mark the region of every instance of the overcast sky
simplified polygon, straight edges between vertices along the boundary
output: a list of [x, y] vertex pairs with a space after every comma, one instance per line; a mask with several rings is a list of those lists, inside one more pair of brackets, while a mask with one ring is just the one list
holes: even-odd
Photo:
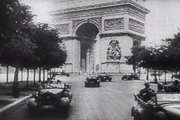
[[[178, 32], [178, 28], [180, 28], [180, 0], [147, 0], [147, 1], [144, 6], [150, 10], [150, 12], [146, 17], [146, 37], [147, 35], [146, 41], [147, 43], [151, 42], [159, 44], [161, 40], [161, 39], [170, 38], [168, 37], [172, 38], [174, 34]], [[26, 0], [29, 5], [31, 5], [33, 13], [33, 14], [37, 14], [37, 17], [35, 17], [35, 21], [42, 22], [49, 22], [50, 24], [51, 18], [48, 13], [49, 10], [50, 12], [51, 7], [49, 3], [45, 1], [41, 0], [40, 1]]]
[[146, 5], [145, 3], [146, 7], [147, 8], [151, 11], [149, 12], [151, 13], [147, 14], [146, 21], [146, 34], [147, 38], [146, 38], [148, 42], [151, 41], [156, 43], [160, 43], [161, 39], [170, 38], [171, 38], [175, 35], [174, 34], [178, 32], [178, 28], [180, 28], [180, 0], [147, 0]]

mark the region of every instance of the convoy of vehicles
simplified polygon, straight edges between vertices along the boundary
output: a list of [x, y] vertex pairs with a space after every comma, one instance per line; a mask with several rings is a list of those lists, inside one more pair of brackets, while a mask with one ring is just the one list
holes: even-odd
[[[169, 85], [164, 85], [163, 87], [165, 91], [161, 91], [157, 92], [155, 96], [147, 102], [143, 101], [139, 96], [135, 94], [134, 96], [136, 101], [137, 101], [137, 105], [134, 105], [131, 109], [131, 116], [132, 116], [134, 120], [179, 120], [180, 118], [180, 93], [175, 93], [169, 92], [170, 87], [168, 87], [172, 84], [167, 84]], [[28, 106], [29, 115], [32, 115], [38, 110], [48, 106], [59, 109], [61, 109], [63, 113], [64, 111], [64, 115], [69, 116], [70, 102], [71, 104], [72, 98], [71, 87], [70, 83], [66, 82], [63, 82], [59, 80], [49, 80], [39, 84], [37, 89], [32, 95], [28, 102], [27, 106]], [[85, 82], [85, 87], [92, 86], [100, 86], [101, 81], [107, 81], [105, 80], [111, 81], [112, 79], [111, 75], [98, 75], [90, 74], [86, 77]], [[130, 78], [126, 77], [126, 79], [131, 79], [134, 77], [131, 75], [130, 74]], [[135, 77], [133, 78], [135, 79], [139, 79]]]

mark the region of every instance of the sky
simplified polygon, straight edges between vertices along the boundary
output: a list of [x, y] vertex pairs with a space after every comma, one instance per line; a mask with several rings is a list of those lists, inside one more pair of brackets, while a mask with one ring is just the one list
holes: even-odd
[[48, 2], [46, 1], [48, 0], [21, 0], [19, 1], [23, 1], [23, 3], [28, 5], [32, 8], [30, 9], [32, 12], [32, 14], [36, 15], [34, 18], [34, 22], [49, 23], [51, 23], [51, 16], [49, 14], [50, 10], [51, 12], [51, 7], [52, 7], [50, 3]]
[[[146, 15], [145, 29], [146, 33], [146, 44], [152, 43], [155, 44], [161, 44], [161, 40], [167, 38], [173, 38], [174, 34], [178, 32], [178, 27], [180, 30], [180, 0], [147, 0], [145, 3], [145, 7], [150, 10], [150, 13]], [[32, 13], [37, 15], [34, 19], [35, 22], [51, 23], [51, 17], [48, 13], [51, 9], [51, 5], [45, 0], [22, 0], [27, 4], [31, 6]]]
[[175, 33], [179, 32], [178, 27], [180, 30], [180, 0], [147, 0], [146, 4], [145, 2], [146, 9], [147, 7], [150, 11], [150, 12], [146, 17], [146, 41], [148, 42], [152, 42], [158, 44], [160, 44], [162, 39], [169, 38], [173, 38]]

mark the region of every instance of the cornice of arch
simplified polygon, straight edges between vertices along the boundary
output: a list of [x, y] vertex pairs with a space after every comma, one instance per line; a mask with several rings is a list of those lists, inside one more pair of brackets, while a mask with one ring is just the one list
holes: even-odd
[[141, 38], [143, 41], [146, 37], [142, 35], [138, 35], [130, 32], [119, 32], [117, 33], [103, 33], [99, 34], [100, 37], [104, 37], [117, 36], [123, 36], [127, 35], [134, 38]]
[[122, 5], [131, 5], [141, 10], [147, 14], [150, 12], [150, 11], [141, 5], [131, 0], [123, 0], [119, 1], [105, 3], [92, 5], [77, 7], [64, 9], [56, 10], [49, 13], [52, 15], [63, 13], [64, 14], [69, 12], [73, 12], [86, 10], [97, 9], [101, 8], [110, 7]]

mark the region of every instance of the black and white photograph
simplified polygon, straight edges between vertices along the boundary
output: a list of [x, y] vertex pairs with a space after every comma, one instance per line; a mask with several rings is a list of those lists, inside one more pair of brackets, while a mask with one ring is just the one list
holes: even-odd
[[0, 120], [180, 120], [180, 0], [1, 0], [0, 3]]

